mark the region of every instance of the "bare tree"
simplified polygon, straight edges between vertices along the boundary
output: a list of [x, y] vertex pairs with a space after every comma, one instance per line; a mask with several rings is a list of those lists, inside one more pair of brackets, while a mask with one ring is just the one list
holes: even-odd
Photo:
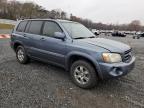
[[61, 13], [61, 17], [59, 18], [63, 19], [66, 19], [66, 12], [62, 11]]
[[144, 26], [142, 26], [140, 21], [139, 20], [135, 20], [133, 21], [129, 24], [113, 25], [115, 24], [104, 24], [100, 22], [101, 23], [95, 23], [88, 19], [84, 19], [73, 15], [71, 13], [70, 18], [67, 18], [67, 13], [63, 11], [60, 9], [56, 9], [49, 11], [43, 8], [43, 7], [33, 3], [34, 2], [29, 2], [23, 3], [16, 1], [14, 1], [0, 0], [0, 18], [14, 19], [14, 20], [18, 18], [45, 18], [62, 19], [66, 19], [78, 22], [84, 24], [86, 27], [95, 29], [104, 30], [122, 30], [139, 31], [144, 31]]
[[141, 22], [139, 20], [136, 20], [132, 21], [129, 25], [129, 29], [133, 31], [139, 31], [141, 28]]

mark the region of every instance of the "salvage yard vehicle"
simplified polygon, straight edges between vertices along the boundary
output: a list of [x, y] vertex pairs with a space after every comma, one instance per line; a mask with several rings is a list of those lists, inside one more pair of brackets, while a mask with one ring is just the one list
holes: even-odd
[[112, 34], [112, 36], [122, 37], [126, 37], [126, 34], [118, 31], [114, 31]]
[[134, 34], [133, 39], [140, 39], [141, 36], [139, 35], [135, 35]]
[[133, 39], [140, 39], [140, 37], [144, 37], [144, 33], [140, 33], [138, 34], [133, 36]]
[[81, 24], [76, 22], [64, 20], [44, 19], [26, 19], [19, 22], [15, 27], [11, 35], [11, 46], [14, 50], [16, 54], [17, 60], [22, 64], [28, 63], [30, 59], [40, 60], [41, 61], [46, 62], [62, 67], [69, 72], [73, 82], [78, 86], [82, 88], [92, 88], [96, 86], [99, 80], [99, 79], [103, 79], [116, 78], [123, 76], [130, 72], [134, 67], [135, 62], [135, 58], [132, 54], [132, 48], [125, 44], [115, 41], [97, 37], [89, 30]]
[[140, 34], [140, 37], [144, 37], [144, 32]]
[[92, 29], [92, 32], [96, 35], [100, 35], [100, 31], [96, 30], [97, 29]]

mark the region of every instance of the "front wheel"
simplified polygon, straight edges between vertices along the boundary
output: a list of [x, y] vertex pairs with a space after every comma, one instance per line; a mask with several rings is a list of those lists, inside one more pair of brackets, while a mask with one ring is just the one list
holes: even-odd
[[78, 86], [82, 88], [87, 89], [95, 87], [98, 81], [98, 78], [95, 70], [93, 66], [88, 62], [83, 60], [79, 60], [79, 61], [74, 62], [71, 67], [71, 70], [70, 71], [71, 77], [74, 83]]
[[26, 52], [23, 46], [18, 46], [16, 50], [16, 56], [19, 63], [24, 64], [28, 63], [29, 59], [27, 55], [26, 56]]

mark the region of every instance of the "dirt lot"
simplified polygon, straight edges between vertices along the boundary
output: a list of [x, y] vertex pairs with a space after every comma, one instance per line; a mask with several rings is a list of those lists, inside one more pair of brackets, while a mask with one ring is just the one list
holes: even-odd
[[71, 81], [69, 77], [69, 73], [60, 68], [46, 64], [34, 61], [26, 65], [22, 65], [17, 62], [15, 55], [9, 45], [9, 39], [1, 39], [0, 42], [0, 108], [144, 108], [144, 39], [134, 40], [130, 36], [126, 38], [108, 37], [104, 38], [109, 38], [115, 40], [121, 41], [125, 43], [129, 44], [133, 47], [136, 58], [136, 65], [134, 70], [126, 76], [118, 79], [105, 81], [101, 81], [98, 86], [93, 89], [89, 90], [84, 90], [75, 86]]

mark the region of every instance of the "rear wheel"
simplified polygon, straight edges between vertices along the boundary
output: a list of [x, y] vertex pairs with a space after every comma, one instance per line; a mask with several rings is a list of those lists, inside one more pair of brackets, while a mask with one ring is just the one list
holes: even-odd
[[26, 56], [26, 52], [23, 46], [18, 46], [16, 50], [16, 56], [19, 63], [24, 64], [28, 63], [29, 59], [27, 55]]
[[82, 88], [85, 88], [86, 89], [95, 87], [98, 81], [98, 78], [95, 70], [93, 66], [88, 62], [83, 60], [78, 60], [80, 61], [77, 61], [72, 64], [70, 72], [71, 76], [72, 79], [74, 83], [78, 86]]

